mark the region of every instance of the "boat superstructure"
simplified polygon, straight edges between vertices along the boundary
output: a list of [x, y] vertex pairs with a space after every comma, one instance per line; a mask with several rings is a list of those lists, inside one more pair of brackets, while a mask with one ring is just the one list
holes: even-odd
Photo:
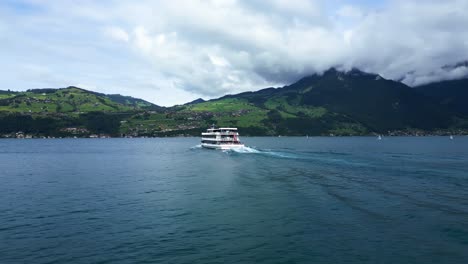
[[202, 133], [202, 147], [214, 149], [228, 149], [244, 147], [244, 144], [241, 143], [239, 139], [239, 133], [237, 132], [237, 128], [221, 127], [223, 128], [216, 128], [213, 126], [206, 131]]

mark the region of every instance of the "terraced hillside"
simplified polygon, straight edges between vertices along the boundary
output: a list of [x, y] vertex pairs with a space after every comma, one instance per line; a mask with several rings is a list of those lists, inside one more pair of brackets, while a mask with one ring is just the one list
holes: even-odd
[[2, 91], [0, 94], [0, 111], [6, 112], [27, 113], [82, 113], [99, 111], [104, 112], [124, 112], [149, 108], [157, 106], [143, 100], [117, 95], [108, 95], [96, 93], [75, 87], [70, 87], [62, 89], [36, 89], [25, 92], [10, 92]]
[[467, 129], [466, 122], [466, 117], [463, 113], [455, 112], [412, 88], [398, 82], [387, 80], [376, 74], [371, 74], [356, 70], [344, 72], [331, 69], [322, 75], [314, 75], [306, 77], [291, 85], [280, 88], [269, 88], [258, 91], [225, 96], [219, 99], [183, 106], [181, 112], [192, 113], [211, 113], [213, 123], [224, 126], [237, 126], [246, 131], [270, 135], [363, 135], [377, 133], [385, 134], [397, 131], [401, 133], [433, 133], [440, 130], [461, 129]]
[[466, 113], [440, 99], [398, 82], [387, 80], [378, 75], [355, 70], [344, 72], [331, 69], [321, 75], [313, 75], [306, 77], [291, 85], [280, 88], [269, 88], [257, 91], [225, 96], [217, 99], [206, 101], [199, 99], [186, 104], [167, 108], [157, 106], [143, 100], [119, 95], [107, 95], [84, 90], [76, 87], [70, 87], [63, 89], [39, 89], [22, 92], [0, 91], [0, 136], [14, 136], [19, 132], [39, 136], [70, 136], [85, 137], [97, 134], [112, 136], [151, 136], [198, 135], [210, 125], [239, 127], [243, 135], [361, 135], [384, 134], [404, 135], [447, 134], [468, 134], [468, 117]]
[[69, 87], [61, 89], [35, 89], [22, 92], [0, 91], [0, 137], [13, 137], [24, 134], [32, 136], [75, 136], [80, 137], [101, 134], [109, 136], [120, 136], [121, 128], [123, 121], [144, 112], [156, 113], [163, 108], [143, 100], [131, 97], [118, 95], [108, 95], [94, 92], [75, 87]]

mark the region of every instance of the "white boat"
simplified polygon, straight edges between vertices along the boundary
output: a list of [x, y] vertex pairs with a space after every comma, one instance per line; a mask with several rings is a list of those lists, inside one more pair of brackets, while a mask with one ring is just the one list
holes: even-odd
[[207, 132], [202, 132], [202, 139], [201, 144], [203, 148], [219, 149], [224, 150], [236, 148], [241, 148], [245, 145], [241, 143], [239, 139], [239, 135], [236, 128], [230, 128], [226, 127], [222, 128], [216, 128], [214, 127], [207, 129]]

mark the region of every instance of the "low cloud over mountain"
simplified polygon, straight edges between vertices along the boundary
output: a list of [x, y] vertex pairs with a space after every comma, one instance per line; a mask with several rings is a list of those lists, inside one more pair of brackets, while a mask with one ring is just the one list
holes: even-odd
[[241, 1], [231, 0], [181, 1], [113, 1], [21, 0], [0, 2], [0, 36], [2, 40], [0, 78], [5, 89], [24, 89], [32, 87], [60, 87], [71, 84], [89, 87], [101, 92], [116, 92], [144, 98], [161, 105], [169, 105], [186, 102], [199, 97], [208, 98], [271, 86], [279, 86], [313, 73], [320, 73], [332, 67], [347, 69], [355, 67], [415, 86], [435, 81], [460, 78], [468, 75], [468, 65], [459, 63], [468, 59], [468, 16], [464, 13], [468, 8], [468, 0], [435, 1], [431, 0], [381, 1], [308, 0]]

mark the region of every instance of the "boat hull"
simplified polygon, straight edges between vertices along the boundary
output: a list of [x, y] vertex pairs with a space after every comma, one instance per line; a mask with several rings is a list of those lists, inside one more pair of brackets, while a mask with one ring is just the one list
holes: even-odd
[[212, 144], [202, 143], [202, 147], [212, 149], [218, 149], [223, 150], [236, 149], [244, 147], [244, 144]]

